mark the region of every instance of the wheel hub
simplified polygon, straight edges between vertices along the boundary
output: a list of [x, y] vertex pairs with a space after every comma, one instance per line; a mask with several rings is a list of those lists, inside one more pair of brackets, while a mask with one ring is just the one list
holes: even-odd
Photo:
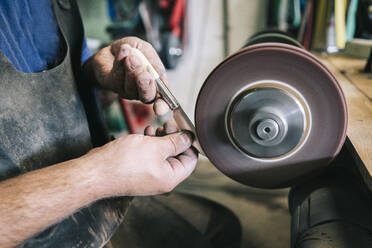
[[244, 154], [257, 158], [264, 159], [275, 159], [292, 154], [301, 144], [305, 139], [311, 125], [309, 109], [302, 96], [297, 92], [284, 83], [271, 81], [252, 83], [249, 87], [242, 90], [232, 98], [227, 108], [225, 117], [226, 129], [229, 138], [235, 147]]

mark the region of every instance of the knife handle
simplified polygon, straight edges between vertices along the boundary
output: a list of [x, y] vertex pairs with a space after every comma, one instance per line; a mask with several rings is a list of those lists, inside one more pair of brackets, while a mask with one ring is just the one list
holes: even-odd
[[137, 56], [141, 61], [144, 67], [144, 70], [149, 72], [154, 76], [158, 91], [163, 100], [167, 103], [169, 107], [172, 111], [178, 108], [180, 105], [177, 100], [166, 85], [160, 78], [159, 74], [157, 72], [141, 51], [139, 49], [133, 48], [131, 46], [131, 54]]

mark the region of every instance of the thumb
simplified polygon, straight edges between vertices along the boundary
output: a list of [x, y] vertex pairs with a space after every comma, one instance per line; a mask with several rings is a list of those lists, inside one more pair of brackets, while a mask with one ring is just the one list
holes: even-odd
[[191, 133], [187, 131], [183, 131], [160, 137], [161, 140], [160, 145], [162, 150], [165, 157], [166, 158], [170, 157], [174, 157], [186, 151], [192, 145], [193, 137], [192, 133]]

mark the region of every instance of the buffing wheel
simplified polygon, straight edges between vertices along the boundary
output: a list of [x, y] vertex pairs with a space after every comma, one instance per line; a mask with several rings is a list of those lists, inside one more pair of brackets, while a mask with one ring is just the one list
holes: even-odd
[[317, 59], [313, 55], [302, 49], [291, 45], [276, 43], [264, 43], [250, 46], [242, 49], [222, 62], [209, 76], [204, 83], [199, 93], [195, 113], [196, 132], [203, 150], [214, 165], [225, 174], [235, 180], [247, 185], [263, 188], [277, 188], [292, 185], [326, 167], [339, 152], [344, 142], [346, 136], [347, 116], [346, 103], [341, 89], [332, 73]]

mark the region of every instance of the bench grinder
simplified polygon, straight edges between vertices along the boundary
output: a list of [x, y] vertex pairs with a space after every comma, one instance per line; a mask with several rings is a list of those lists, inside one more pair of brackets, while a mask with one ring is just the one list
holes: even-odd
[[198, 95], [195, 112], [196, 133], [203, 151], [210, 160], [221, 172], [240, 183], [261, 188], [279, 188], [295, 184], [306, 178], [318, 173], [330, 163], [340, 150], [345, 140], [347, 123], [347, 109], [345, 99], [340, 86], [335, 77], [315, 56], [303, 49], [297, 41], [279, 32], [263, 32], [251, 38], [246, 46], [224, 60], [213, 70], [205, 81]]
[[212, 71], [203, 84], [198, 96], [195, 111], [195, 128], [177, 101], [143, 54], [137, 48], [132, 51], [143, 60], [145, 68], [153, 74], [160, 94], [174, 112], [174, 117], [179, 127], [194, 132], [197, 138], [193, 145], [202, 153], [204, 153], [221, 172], [240, 183], [261, 188], [278, 188], [296, 184], [309, 177], [318, 173], [327, 166], [339, 152], [345, 140], [347, 123], [347, 109], [345, 99], [340, 86], [335, 77], [315, 56], [303, 49], [299, 43], [281, 32], [262, 32], [252, 37], [245, 47], [225, 59]]

